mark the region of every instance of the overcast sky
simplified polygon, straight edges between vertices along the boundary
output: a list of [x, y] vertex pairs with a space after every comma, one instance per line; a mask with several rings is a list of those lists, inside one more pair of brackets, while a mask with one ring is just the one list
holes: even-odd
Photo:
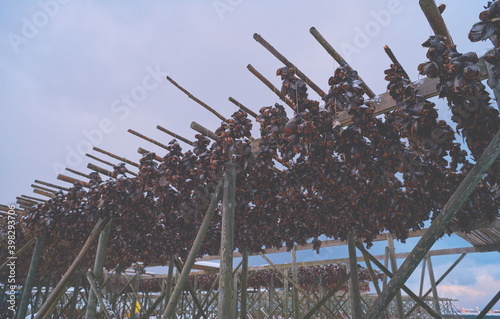
[[[420, 46], [432, 32], [418, 6], [418, 1], [389, 0], [373, 1], [220, 0], [214, 1], [98, 1], [43, 0], [39, 1], [3, 1], [0, 13], [0, 107], [2, 111], [0, 177], [1, 181], [0, 204], [12, 204], [19, 195], [35, 196], [30, 186], [35, 179], [65, 185], [55, 177], [66, 167], [88, 173], [87, 163], [93, 161], [81, 155], [87, 152], [117, 162], [88, 149], [96, 146], [138, 162], [137, 147], [142, 147], [164, 155], [165, 151], [126, 132], [130, 128], [165, 143], [172, 139], [155, 128], [158, 124], [192, 140], [195, 133], [188, 127], [193, 120], [215, 131], [221, 121], [200, 107], [164, 79], [167, 74], [195, 95], [228, 117], [237, 109], [226, 99], [232, 96], [255, 111], [278, 102], [277, 98], [245, 68], [250, 63], [277, 86], [281, 83], [274, 73], [282, 65], [252, 38], [253, 33], [259, 33], [326, 91], [328, 79], [337, 65], [309, 33], [309, 28], [315, 26], [360, 74], [376, 94], [385, 92], [384, 70], [390, 63], [382, 48], [386, 44], [390, 46], [413, 80], [418, 80], [417, 65], [425, 60], [425, 49]], [[463, 264], [438, 289], [442, 296], [461, 299], [458, 305], [472, 307], [485, 305], [500, 286], [499, 258], [498, 253], [467, 257]], [[448, 5], [444, 17], [460, 52], [475, 51], [481, 55], [492, 47], [490, 43], [471, 43], [466, 36], [486, 1], [443, 1]], [[435, 268], [438, 277], [453, 260], [454, 256], [437, 259]], [[462, 247], [469, 244], [452, 238], [440, 241], [437, 245]], [[437, 100], [443, 115], [449, 114], [445, 102]], [[302, 259], [319, 257], [305, 252]]]

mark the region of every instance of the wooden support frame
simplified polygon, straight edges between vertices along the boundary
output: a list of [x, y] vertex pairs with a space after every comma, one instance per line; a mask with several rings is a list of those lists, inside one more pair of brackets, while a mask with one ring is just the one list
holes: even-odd
[[207, 232], [212, 218], [222, 196], [223, 181], [222, 178], [216, 188], [209, 206], [205, 214], [204, 219], [196, 236], [195, 240], [185, 263], [181, 274], [178, 280], [171, 297], [164, 312], [163, 317], [165, 319], [170, 319], [174, 313], [178, 301], [181, 295], [184, 285], [186, 282], [193, 264]]
[[396, 274], [370, 309], [367, 319], [377, 319], [398, 291], [403, 285], [434, 244], [437, 239], [441, 237], [453, 217], [475, 188], [486, 172], [497, 158], [500, 154], [500, 131], [494, 137], [479, 159], [461, 183], [445, 205], [443, 209], [417, 244]]
[[44, 303], [41, 308], [36, 315], [35, 319], [41, 319], [46, 317], [50, 315], [50, 308], [57, 303], [60, 296], [64, 291], [71, 277], [75, 271], [80, 265], [86, 255], [89, 251], [92, 246], [93, 242], [97, 239], [101, 232], [109, 221], [108, 219], [100, 219], [97, 223], [87, 239], [85, 243], [80, 252], [71, 265], [47, 299]]
[[231, 298], [236, 293], [233, 289], [233, 264], [234, 218], [236, 202], [235, 201], [236, 175], [236, 167], [231, 160], [227, 164], [224, 176], [222, 213], [221, 238], [221, 243], [220, 254], [222, 258], [219, 271], [219, 285], [218, 308], [218, 318], [225, 319], [231, 319], [231, 313], [233, 313]]

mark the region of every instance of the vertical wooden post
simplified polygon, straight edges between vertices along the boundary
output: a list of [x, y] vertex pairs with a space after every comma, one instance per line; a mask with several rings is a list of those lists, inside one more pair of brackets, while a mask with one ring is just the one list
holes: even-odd
[[[375, 274], [374, 270], [370, 261], [369, 255], [364, 251], [361, 251], [362, 254], [369, 273], [374, 286], [378, 296], [379, 295], [381, 294], [381, 290], [378, 281], [378, 279]], [[390, 319], [390, 315], [388, 310], [386, 309], [384, 312], [386, 319]], [[362, 242], [358, 240], [356, 245], [363, 245]]]
[[138, 300], [137, 299], [140, 287], [141, 276], [141, 272], [142, 266], [136, 264], [135, 271], [136, 269], [135, 281], [134, 286], [134, 290], [133, 292], [131, 306], [130, 319], [135, 319], [136, 317], [136, 310], [138, 309], [137, 304]]
[[[284, 318], [287, 319], [289, 318], [289, 302], [288, 297], [289, 291], [288, 280], [285, 279], [287, 278], [283, 278], [283, 282], [284, 286], [283, 290], [284, 306]], [[288, 269], [284, 269], [285, 276], [286, 275], [288, 274]], [[241, 319], [245, 319], [247, 318], [243, 318]]]
[[[384, 266], [385, 268], [389, 268], [389, 247], [386, 246], [385, 249], [384, 254], [385, 252], [384, 261]], [[384, 273], [383, 282], [383, 289], [385, 289], [387, 284], [388, 278], [389, 277], [385, 274]]]
[[21, 300], [18, 308], [17, 317], [19, 319], [24, 319], [26, 316], [27, 309], [29, 301], [32, 297], [32, 290], [33, 286], [36, 276], [38, 267], [40, 262], [42, 249], [43, 249], [45, 244], [46, 239], [45, 236], [37, 238], [31, 260], [30, 266], [26, 280], [23, 289]]
[[[392, 236], [389, 232], [387, 235], [387, 240], [389, 251], [390, 260], [391, 268], [393, 274], [397, 272], [397, 261], [395, 256], [395, 252], [394, 241]], [[404, 319], [404, 309], [403, 307], [401, 291], [399, 290], [396, 295], [396, 302], [398, 317], [400, 319]]]
[[[99, 284], [103, 283], [102, 282], [103, 269], [106, 256], [106, 252], [110, 230], [111, 228], [111, 221], [105, 227], [99, 236], [97, 250], [94, 265], [93, 274]], [[87, 306], [86, 319], [94, 319], [96, 316], [96, 311], [97, 307], [98, 299], [93, 289], [89, 290], [89, 296]]]
[[411, 275], [418, 265], [435, 243], [437, 239], [441, 237], [449, 223], [476, 187], [485, 174], [500, 154], [500, 131], [494, 137], [479, 159], [463, 180], [445, 205], [443, 209], [410, 253], [398, 271], [384, 290], [371, 307], [367, 319], [377, 319], [406, 281]]
[[432, 264], [431, 259], [431, 257], [427, 255], [426, 259], [428, 266], [428, 271], [433, 297], [434, 307], [437, 313], [441, 315], [441, 311], [440, 307], [439, 300], [435, 278]]
[[82, 275], [81, 273], [77, 273], [76, 285], [75, 283], [73, 294], [70, 302], [71, 304], [69, 312], [69, 318], [74, 318], [79, 317], [75, 315], [76, 308], [79, 296], [80, 291], [80, 287], [82, 279]]
[[247, 294], [248, 286], [247, 288], [248, 270], [248, 250], [244, 248], [242, 255], [242, 270], [240, 279], [241, 291], [240, 317], [240, 319], [246, 319], [247, 317]]
[[233, 287], [233, 274], [233, 230], [235, 206], [236, 169], [231, 160], [227, 165], [224, 177], [224, 189], [222, 213], [221, 238], [221, 245], [220, 254], [221, 258], [220, 265], [218, 307], [218, 318], [223, 319], [230, 319], [231, 309], [231, 299]]
[[[300, 319], [300, 309], [299, 302], [298, 289], [294, 286], [293, 285], [292, 292], [292, 303], [294, 315], [294, 318]], [[294, 282], [298, 283], [298, 273], [297, 266], [296, 253], [296, 249], [295, 245], [294, 245], [291, 252], [292, 256], [292, 278]]]
[[200, 248], [210, 225], [210, 222], [215, 212], [221, 197], [223, 185], [223, 181], [222, 178], [218, 184], [204, 218], [185, 263], [176, 285], [163, 315], [163, 319], [170, 319], [174, 313], [176, 305], [181, 295], [183, 289]]
[[168, 270], [167, 282], [166, 289], [165, 301], [163, 306], [162, 307], [162, 314], [165, 310], [165, 308], [170, 299], [172, 292], [172, 288], [173, 284], [175, 267], [174, 262], [173, 256], [170, 256]]
[[349, 290], [351, 302], [351, 319], [361, 319], [363, 314], [362, 309], [361, 303], [361, 299], [359, 287], [359, 283], [358, 272], [356, 251], [354, 235], [352, 233], [348, 235], [348, 241], [349, 267], [350, 277], [349, 286]]

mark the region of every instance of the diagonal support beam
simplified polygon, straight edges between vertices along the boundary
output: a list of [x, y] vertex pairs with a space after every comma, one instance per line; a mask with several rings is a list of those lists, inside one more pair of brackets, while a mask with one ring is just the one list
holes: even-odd
[[[441, 316], [438, 314], [428, 305], [422, 300], [406, 286], [404, 284], [399, 288], [404, 291], [420, 306], [431, 316], [436, 319], [441, 319]], [[372, 262], [390, 278], [394, 277], [393, 273], [390, 271], [364, 248], [362, 244], [356, 242], [356, 247], [361, 251], [367, 254]], [[383, 310], [386, 310], [385, 306]]]
[[407, 280], [434, 244], [443, 234], [446, 228], [456, 213], [474, 190], [485, 174], [500, 154], [500, 131], [494, 137], [477, 162], [467, 175], [447, 202], [442, 211], [434, 221], [427, 231], [422, 237], [410, 254], [379, 297], [371, 307], [367, 319], [377, 319]]
[[197, 255], [203, 243], [203, 241], [210, 225], [211, 220], [215, 213], [217, 207], [222, 196], [223, 183], [223, 179], [221, 179], [217, 186], [202, 223], [194, 241], [193, 245], [187, 258], [180, 276], [168, 304], [162, 317], [164, 319], [170, 319], [174, 313], [177, 303], [181, 296], [181, 294]]

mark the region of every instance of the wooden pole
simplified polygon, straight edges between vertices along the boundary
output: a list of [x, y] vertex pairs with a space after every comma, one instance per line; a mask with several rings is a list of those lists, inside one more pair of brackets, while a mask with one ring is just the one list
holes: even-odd
[[218, 319], [234, 319], [230, 317], [231, 311], [231, 298], [233, 294], [233, 259], [234, 221], [235, 207], [236, 169], [234, 164], [231, 160], [227, 165], [224, 177], [224, 191], [222, 207], [221, 243], [220, 254], [221, 257], [219, 275]]
[[[103, 269], [106, 256], [106, 253], [111, 226], [111, 220], [104, 228], [99, 236], [97, 250], [94, 263], [93, 275], [95, 278], [98, 284], [102, 284]], [[93, 319], [96, 317], [96, 313], [98, 297], [93, 289], [89, 292], [88, 303], [87, 301], [86, 319]]]
[[[295, 319], [296, 318], [300, 318], [300, 309], [299, 304], [298, 289], [293, 284], [292, 291], [292, 305]], [[294, 245], [291, 252], [292, 258], [292, 279], [296, 282], [298, 282], [297, 257], [296, 259], [296, 249], [295, 245]], [[286, 275], [285, 279], [288, 279], [288, 276]]]
[[[370, 276], [378, 296], [379, 295], [381, 294], [381, 290], [378, 281], [378, 279], [375, 274], [374, 270], [370, 261], [369, 255], [364, 251], [361, 251], [364, 260], [370, 275]], [[386, 309], [384, 313], [386, 319], [390, 319], [390, 314], [388, 310]], [[357, 245], [362, 245], [361, 241], [357, 240]]]
[[131, 129], [129, 129], [128, 132], [147, 141], [164, 149], [168, 150], [168, 146], [165, 145], [153, 139], [146, 136]]
[[169, 130], [159, 125], [157, 125], [156, 128], [161, 131], [187, 144], [191, 146], [195, 146], [194, 142], [191, 141]]
[[[350, 67], [350, 65], [344, 59], [328, 42], [319, 32], [315, 27], [311, 27], [310, 32], [313, 36], [323, 47], [334, 59], [339, 65], [343, 66], [345, 65]], [[357, 76], [358, 80], [359, 80], [363, 83], [361, 85], [365, 92], [369, 97], [371, 99], [375, 97], [376, 95], [368, 86], [362, 79], [360, 76]]]
[[493, 307], [500, 299], [500, 290], [492, 299], [483, 309], [480, 313], [476, 318], [477, 319], [483, 319]]
[[[284, 286], [283, 290], [284, 308], [284, 318], [287, 319], [289, 318], [289, 301], [288, 297], [289, 293], [289, 284], [287, 279], [283, 278], [283, 282]], [[284, 269], [284, 273], [286, 274], [288, 273], [288, 269]], [[245, 318], [240, 318], [243, 319], [247, 319]]]
[[200, 249], [206, 234], [210, 225], [210, 222], [214, 214], [222, 196], [223, 180], [222, 178], [218, 184], [214, 193], [211, 201], [199, 230], [194, 241], [193, 245], [187, 258], [174, 290], [163, 315], [163, 319], [170, 319], [174, 313], [177, 304], [189, 275], [191, 269], [194, 263], [199, 250]]
[[194, 96], [189, 92], [182, 87], [176, 82], [171, 78], [167, 75], [167, 80], [169, 81], [180, 90], [188, 96], [188, 98], [192, 99], [193, 100], [209, 111], [220, 119], [226, 123], [227, 119], [219, 113], [205, 103]]
[[192, 129], [212, 139], [213, 140], [217, 140], [218, 137], [217, 136], [213, 131], [211, 131], [203, 126], [193, 121], [190, 126], [191, 128]]
[[[117, 317], [112, 308], [110, 304], [104, 297], [99, 283], [98, 280], [91, 271], [87, 271], [87, 277], [91, 287], [92, 292], [96, 295], [99, 302], [101, 304], [107, 319], [113, 319], [117, 318]], [[92, 319], [96, 318], [94, 314], [94, 317], [86, 317], [88, 318], [92, 318]], [[87, 309], [88, 307], [90, 305], [87, 305]]]
[[351, 304], [351, 315], [352, 319], [361, 319], [363, 315], [361, 303], [361, 299], [359, 287], [358, 269], [355, 242], [354, 234], [350, 233], [347, 239], [349, 259], [349, 264], [350, 280], [349, 289]]
[[392, 50], [386, 45], [384, 46], [384, 50], [388, 56], [391, 60], [393, 64], [397, 65], [402, 71], [405, 78], [409, 80], [410, 80], [410, 78], [409, 76], [394, 54]]
[[141, 271], [142, 267], [137, 264], [136, 263], [135, 271], [136, 271], [132, 297], [131, 307], [130, 314], [130, 319], [135, 319], [136, 317], [136, 310], [138, 310], [137, 304], [138, 300], [137, 299], [140, 287], [141, 275]]
[[90, 186], [87, 182], [70, 177], [62, 174], [59, 174], [57, 177], [57, 179], [73, 184], [76, 182], [78, 182], [82, 184], [84, 188], [89, 188]]
[[431, 257], [427, 255], [426, 258], [428, 266], [428, 271], [433, 297], [434, 307], [437, 313], [441, 315], [441, 311], [439, 302], [439, 298], [433, 268], [431, 260]]
[[[201, 304], [198, 299], [196, 295], [196, 291], [194, 289], [191, 285], [189, 281], [186, 281], [185, 285], [187, 288], [189, 293], [191, 294], [193, 302], [198, 309], [201, 314], [203, 318], [208, 319]], [[174, 262], [177, 268], [178, 272], [182, 272], [183, 268], [182, 264], [178, 258], [173, 258]], [[193, 309], [194, 311], [194, 307], [193, 305]]]
[[80, 291], [81, 282], [82, 278], [82, 274], [77, 272], [77, 276], [76, 283], [74, 287], [73, 295], [72, 295], [70, 303], [69, 318], [74, 318], [78, 317], [75, 314], [77, 304]]
[[88, 162], [87, 167], [88, 168], [94, 171], [109, 177], [114, 178], [115, 178], [116, 180], [117, 176], [115, 173], [98, 166]]
[[[320, 301], [315, 304], [303, 318], [304, 319], [310, 319], [333, 295], [347, 283], [351, 276], [351, 275], [352, 274], [348, 273], [340, 280], [339, 281], [334, 288], [327, 293]], [[357, 272], [357, 269], [353, 270]], [[358, 289], [359, 291], [359, 287], [358, 285]]]
[[44, 303], [41, 308], [36, 315], [35, 319], [42, 319], [45, 315], [49, 315], [47, 312], [52, 305], [56, 303], [61, 293], [63, 293], [72, 275], [75, 271], [80, 265], [92, 246], [93, 242], [97, 239], [101, 232], [109, 221], [106, 219], [100, 219], [94, 227], [82, 248], [80, 252], [75, 259], [72, 264], [63, 276], [57, 285]]
[[420, 6], [430, 25], [436, 35], [441, 35], [446, 37], [446, 41], [449, 45], [454, 43], [446, 25], [442, 16], [438, 9], [434, 0], [420, 0], [419, 2]]
[[22, 294], [17, 313], [17, 319], [24, 319], [26, 316], [27, 309], [29, 302], [32, 297], [32, 290], [41, 258], [41, 254], [45, 244], [46, 239], [45, 235], [36, 239], [36, 241], [31, 260], [30, 266], [27, 277], [22, 289]]
[[[36, 201], [44, 203], [46, 202], [46, 200], [37, 198], [36, 197], [32, 197], [24, 195], [21, 195], [21, 197], [34, 201]], [[50, 194], [49, 197], [51, 197], [54, 195]]]
[[253, 117], [256, 118], [258, 117], [258, 114], [253, 111], [247, 107], [242, 104], [238, 101], [232, 97], [229, 97], [228, 100], [247, 113]]
[[367, 319], [374, 319], [378, 318], [383, 310], [390, 302], [397, 292], [406, 281], [440, 236], [441, 237], [449, 223], [453, 218], [462, 205], [473, 191], [482, 178], [500, 154], [500, 131], [494, 137], [479, 159], [463, 180], [445, 205], [442, 211], [433, 222], [427, 231], [421, 238], [415, 247], [394, 276], [382, 293], [377, 299], [370, 309]]
[[[394, 241], [392, 236], [389, 232], [387, 235], [387, 242], [388, 244], [390, 261], [392, 273], [396, 273], [397, 271], [397, 261], [395, 256], [395, 252]], [[396, 302], [398, 317], [400, 319], [404, 319], [404, 311], [401, 292], [399, 290], [396, 296]]]
[[94, 150], [101, 153], [118, 160], [121, 162], [124, 162], [133, 166], [138, 167], [139, 167], [139, 164], [136, 163], [125, 158], [114, 154], [104, 150], [97, 147], [93, 147], [93, 151]]
[[259, 34], [255, 33], [253, 36], [255, 40], [261, 44], [265, 48], [287, 67], [293, 67], [298, 77], [301, 79], [309, 86], [322, 98], [325, 96], [325, 92], [320, 88], [302, 72], [298, 68], [279, 52]]
[[[467, 254], [463, 253], [448, 269], [436, 282], [436, 286], [440, 284], [452, 270], [456, 267]], [[426, 258], [423, 261], [423, 272], [421, 284], [420, 288], [419, 297], [423, 300], [432, 292], [432, 288], [427, 291], [426, 293], [422, 295], [423, 289], [423, 280], [425, 272], [425, 262]], [[418, 306], [416, 303], [405, 315], [405, 318], [408, 318], [411, 314]]]
[[[299, 286], [298, 281], [291, 279], [285, 274], [283, 270], [276, 267], [276, 266], [268, 257], [261, 253], [259, 253], [261, 257], [265, 259], [273, 268], [276, 271], [281, 275], [282, 275], [284, 279], [289, 281], [292, 285], [295, 288], [302, 293], [303, 297], [303, 298], [307, 299], [308, 302], [315, 304], [317, 303], [317, 300], [315, 300], [311, 297], [309, 296], [308, 292]], [[326, 311], [322, 309], [322, 313], [323, 311], [327, 316], [328, 314]], [[296, 316], [295, 318], [301, 318]], [[297, 301], [297, 305], [299, 304]]]
[[247, 64], [247, 69], [253, 74], [272, 91], [284, 102], [293, 110], [295, 111], [296, 107], [294, 103], [283, 94], [280, 92], [282, 91], [277, 88], [267, 79], [250, 64]]
[[[168, 304], [169, 301], [171, 296], [173, 283], [173, 278], [175, 265], [174, 264], [173, 256], [171, 256], [169, 260], [168, 273], [167, 278], [166, 295], [165, 299]], [[162, 309], [161, 313], [163, 313], [165, 309], [163, 308], [166, 307], [166, 303], [165, 305]]]
[[[65, 168], [65, 170], [79, 176], [84, 177], [88, 179], [92, 178], [87, 174], [74, 170], [70, 168]], [[86, 155], [88, 155], [87, 153]]]
[[34, 182], [40, 184], [50, 187], [65, 191], [69, 191], [69, 188], [64, 187], [57, 185], [45, 182], [39, 180], [35, 180]]
[[58, 193], [57, 192], [57, 191], [44, 187], [34, 184], [31, 184], [31, 187], [34, 188], [39, 189], [46, 192], [54, 194]]
[[[151, 151], [144, 149], [141, 147], [139, 147], [137, 151], [139, 154], [144, 155], [150, 153], [151, 153]], [[163, 158], [157, 155], [156, 154], [154, 159], [159, 162], [162, 162], [163, 160]]]
[[[442, 319], [440, 315], [436, 313], [433, 309], [422, 300], [406, 286], [403, 284], [401, 287], [408, 295], [411, 298], [425, 311], [432, 317], [436, 319]], [[394, 277], [393, 273], [383, 265], [362, 246], [364, 245], [356, 243], [358, 249], [362, 251], [364, 250], [369, 257], [372, 262], [389, 277], [392, 278]]]
[[242, 268], [240, 280], [241, 290], [240, 313], [240, 319], [246, 319], [247, 317], [247, 299], [248, 291], [247, 293], [248, 288], [247, 284], [249, 283], [247, 282], [248, 276], [248, 250], [244, 248], [242, 255], [243, 256], [242, 261]]

